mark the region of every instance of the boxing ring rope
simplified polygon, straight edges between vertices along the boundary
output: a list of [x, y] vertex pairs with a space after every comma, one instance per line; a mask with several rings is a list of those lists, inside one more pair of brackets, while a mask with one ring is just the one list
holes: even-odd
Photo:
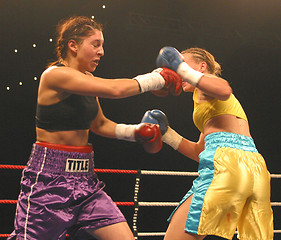
[[[140, 237], [153, 236], [164, 236], [166, 232], [138, 232], [137, 224], [139, 208], [142, 207], [166, 207], [171, 206], [176, 207], [180, 202], [142, 202], [138, 201], [140, 186], [141, 175], [168, 176], [180, 176], [197, 177], [199, 173], [195, 172], [168, 171], [143, 170], [132, 170], [110, 169], [95, 169], [95, 172], [100, 173], [126, 174], [136, 174], [136, 179], [134, 191], [134, 202], [114, 202], [119, 206], [134, 206], [133, 223], [133, 233], [136, 240]], [[23, 169], [26, 167], [23, 165], [0, 165], [0, 169]], [[17, 200], [0, 199], [0, 204], [16, 204]], [[281, 202], [271, 202], [271, 207], [281, 207]], [[275, 178], [279, 179], [281, 178], [281, 174], [271, 174], [271, 178]], [[0, 238], [8, 237], [10, 234], [0, 234]], [[274, 233], [281, 233], [281, 230], [274, 230]]]

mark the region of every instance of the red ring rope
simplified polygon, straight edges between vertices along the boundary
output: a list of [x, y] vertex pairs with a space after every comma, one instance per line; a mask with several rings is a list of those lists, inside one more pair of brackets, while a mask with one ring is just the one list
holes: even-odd
[[[130, 174], [137, 174], [138, 171], [136, 170], [126, 170], [110, 169], [95, 169], [95, 172], [106, 173], [119, 173], [123, 174], [121, 173]], [[21, 165], [0, 165], [0, 169], [23, 169], [27, 166]]]
[[[8, 200], [2, 199], [1, 201], [0, 199], [0, 204], [16, 204], [17, 202], [17, 200]], [[116, 205], [121, 206], [133, 206], [134, 204], [134, 202], [116, 202], [115, 201]]]

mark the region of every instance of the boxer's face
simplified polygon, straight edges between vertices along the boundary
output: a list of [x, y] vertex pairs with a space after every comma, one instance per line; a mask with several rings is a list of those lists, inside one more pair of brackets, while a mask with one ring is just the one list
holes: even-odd
[[83, 72], [85, 71], [94, 72], [99, 63], [100, 59], [104, 54], [104, 51], [103, 46], [104, 40], [102, 32], [98, 30], [95, 30], [93, 34], [87, 37], [85, 37], [81, 43], [77, 45], [76, 56], [77, 61], [79, 64], [79, 70]]
[[184, 54], [183, 53], [184, 60], [190, 67], [197, 71], [200, 71], [201, 73], [200, 68], [200, 63], [197, 63], [192, 56], [192, 54], [188, 53]]

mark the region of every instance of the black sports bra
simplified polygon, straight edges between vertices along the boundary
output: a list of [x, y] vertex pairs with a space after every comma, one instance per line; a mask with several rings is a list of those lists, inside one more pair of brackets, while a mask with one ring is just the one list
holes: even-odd
[[71, 95], [59, 102], [55, 104], [49, 105], [43, 105], [37, 104], [36, 115], [35, 119], [37, 127], [44, 129], [48, 131], [59, 131], [76, 130], [80, 130], [89, 129], [91, 123], [97, 115], [99, 109], [96, 97], [92, 96], [85, 96], [81, 95], [71, 94]]
[[37, 104], [36, 117], [36, 126], [40, 128], [44, 129], [48, 131], [53, 131], [76, 130], [89, 129], [92, 121], [96, 116], [98, 112], [98, 105], [95, 97], [85, 96], [72, 94], [65, 99], [55, 104], [49, 105], [43, 105]]

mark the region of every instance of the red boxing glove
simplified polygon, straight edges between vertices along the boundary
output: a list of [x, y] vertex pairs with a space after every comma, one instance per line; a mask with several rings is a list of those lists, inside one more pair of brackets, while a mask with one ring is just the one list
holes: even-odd
[[[165, 82], [165, 86], [163, 89], [164, 90], [167, 89], [171, 92], [171, 94], [175, 96], [179, 96], [181, 94], [182, 90], [182, 80], [180, 76], [175, 72], [174, 71], [167, 68], [161, 68], [163, 69], [159, 72], [162, 77], [164, 78]], [[153, 94], [158, 95], [156, 94], [155, 93]], [[162, 90], [158, 90], [159, 91], [163, 90]], [[157, 90], [156, 91], [157, 94]]]
[[147, 123], [142, 123], [136, 128], [135, 133], [135, 140], [143, 143], [143, 146], [146, 152], [151, 153], [156, 153], [160, 151], [162, 147], [163, 143], [161, 139], [162, 137], [159, 125], [155, 124]]
[[157, 90], [151, 91], [151, 93], [159, 97], [165, 97], [169, 95], [169, 90], [168, 89], [164, 87], [165, 88], [163, 88], [159, 90]]

